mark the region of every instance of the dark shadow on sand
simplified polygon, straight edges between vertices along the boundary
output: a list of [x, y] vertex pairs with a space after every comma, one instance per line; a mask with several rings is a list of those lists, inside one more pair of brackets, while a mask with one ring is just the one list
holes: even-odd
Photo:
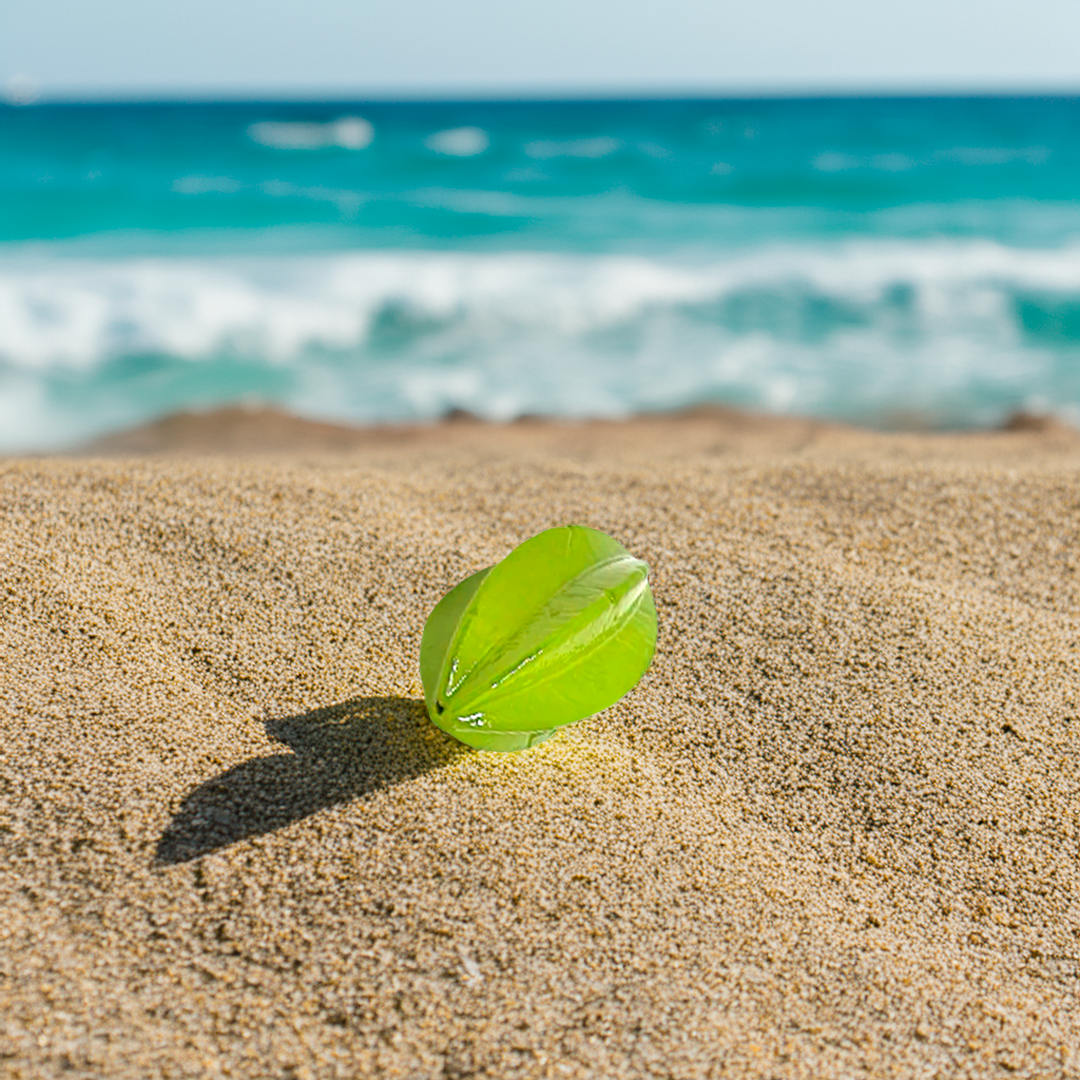
[[299, 715], [265, 722], [268, 735], [290, 747], [293, 753], [261, 757], [242, 763], [192, 789], [158, 842], [155, 861], [163, 865], [188, 861], [248, 838], [272, 832], [318, 811], [436, 769], [469, 750], [431, 725], [422, 701], [396, 697], [359, 698]]

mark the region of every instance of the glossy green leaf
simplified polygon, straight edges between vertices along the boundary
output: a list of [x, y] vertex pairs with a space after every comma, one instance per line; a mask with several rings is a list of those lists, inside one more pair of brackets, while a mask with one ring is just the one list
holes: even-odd
[[436, 725], [472, 747], [495, 750], [520, 750], [548, 738], [556, 729], [610, 706], [634, 687], [651, 663], [657, 632], [656, 613], [648, 583], [648, 567], [605, 533], [579, 525], [550, 529], [523, 543], [501, 562], [466, 579], [447, 594], [433, 610], [425, 626], [419, 659], [428, 713]]

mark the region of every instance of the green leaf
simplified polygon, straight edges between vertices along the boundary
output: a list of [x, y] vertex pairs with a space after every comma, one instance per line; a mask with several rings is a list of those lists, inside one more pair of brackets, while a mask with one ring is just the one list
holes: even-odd
[[436, 725], [472, 747], [496, 750], [521, 750], [553, 735], [556, 729], [610, 706], [634, 687], [649, 666], [655, 648], [657, 621], [648, 581], [648, 567], [605, 533], [579, 525], [550, 529], [523, 543], [501, 562], [466, 579], [447, 594], [429, 615], [421, 644], [420, 667], [428, 713]]

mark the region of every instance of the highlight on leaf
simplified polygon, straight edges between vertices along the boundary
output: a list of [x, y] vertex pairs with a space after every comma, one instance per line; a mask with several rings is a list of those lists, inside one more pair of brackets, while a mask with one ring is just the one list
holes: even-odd
[[605, 709], [633, 689], [651, 663], [657, 637], [657, 620], [645, 564], [607, 534], [581, 525], [549, 529], [524, 542], [502, 561], [467, 578], [445, 595], [427, 619], [421, 644], [420, 667], [428, 713], [436, 726], [478, 750], [516, 751], [538, 744], [561, 727]]

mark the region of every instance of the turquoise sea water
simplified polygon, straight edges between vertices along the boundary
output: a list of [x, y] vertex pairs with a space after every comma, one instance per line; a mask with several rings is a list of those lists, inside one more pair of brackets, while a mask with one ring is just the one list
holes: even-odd
[[352, 102], [0, 106], [0, 450], [57, 447], [174, 409], [243, 400], [275, 401], [306, 415], [361, 421], [435, 417], [456, 406], [497, 419], [523, 414], [616, 415], [714, 400], [752, 408], [886, 424], [975, 425], [994, 423], [1016, 407], [1050, 409], [1080, 420], [1080, 98], [832, 99], [819, 100], [363, 103]]

